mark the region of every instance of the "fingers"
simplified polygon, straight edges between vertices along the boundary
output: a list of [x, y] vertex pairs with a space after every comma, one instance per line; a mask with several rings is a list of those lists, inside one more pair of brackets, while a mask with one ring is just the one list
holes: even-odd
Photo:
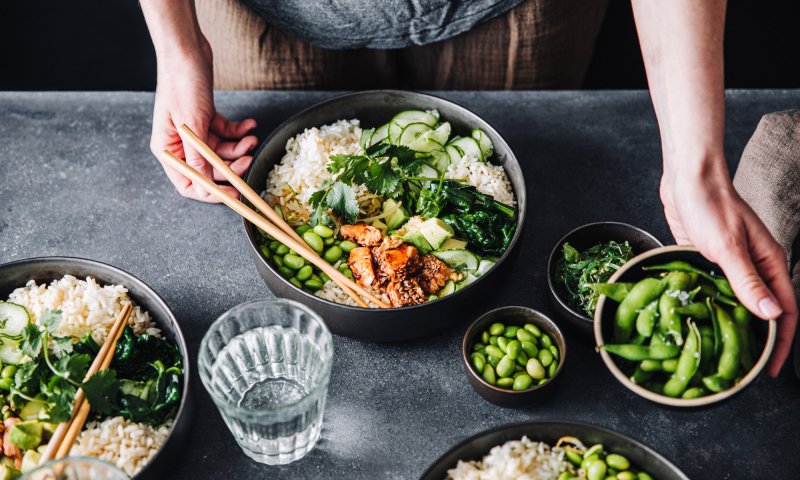
[[224, 160], [235, 160], [247, 154], [256, 146], [258, 141], [255, 136], [250, 135], [243, 138], [237, 142], [235, 141], [227, 141], [219, 142], [214, 148], [217, 154]]
[[240, 122], [233, 122], [228, 120], [223, 116], [217, 113], [212, 120], [210, 130], [215, 134], [223, 138], [230, 139], [240, 139], [256, 127], [256, 123], [254, 119], [250, 118], [244, 120]]
[[[242, 177], [249, 167], [252, 162], [253, 156], [244, 156], [232, 162], [226, 161], [226, 162], [234, 173], [240, 177]], [[214, 169], [214, 179], [219, 182], [227, 180], [222, 173]]]
[[[187, 164], [192, 167], [204, 176], [210, 179], [214, 179], [213, 169], [197, 150], [193, 148], [180, 131], [178, 131], [183, 144], [184, 158]], [[186, 122], [190, 129], [201, 139], [205, 141], [207, 134], [207, 129], [195, 122], [190, 123]], [[203, 201], [210, 201], [210, 196], [200, 185], [193, 185], [194, 193], [193, 198]]]
[[[721, 252], [715, 252], [714, 259], [722, 268], [739, 300], [754, 314], [764, 319], [774, 319], [781, 315], [783, 311], [775, 297], [768, 287], [751, 259], [750, 251], [745, 243], [746, 239], [737, 239], [726, 242]], [[745, 233], [740, 237], [746, 237]]]

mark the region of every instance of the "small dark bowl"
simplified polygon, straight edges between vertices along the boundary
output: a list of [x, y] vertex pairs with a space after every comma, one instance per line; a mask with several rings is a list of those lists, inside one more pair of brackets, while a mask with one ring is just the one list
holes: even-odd
[[[566, 342], [561, 331], [553, 321], [543, 314], [528, 307], [516, 306], [506, 306], [487, 312], [470, 325], [465, 334], [462, 343], [462, 358], [468, 380], [477, 393], [489, 402], [502, 407], [517, 408], [531, 406], [546, 400], [554, 390], [553, 386], [559, 377], [565, 363], [567, 351]], [[525, 323], [531, 323], [537, 326], [554, 340], [559, 350], [559, 365], [552, 377], [543, 384], [533, 386], [527, 390], [515, 391], [494, 386], [488, 383], [475, 371], [470, 359], [471, 347], [477, 340], [478, 335], [495, 322], [522, 327]]]
[[559, 240], [551, 252], [548, 262], [548, 284], [551, 303], [561, 317], [569, 321], [584, 338], [591, 339], [593, 334], [593, 319], [574, 309], [561, 297], [561, 286], [557, 284], [555, 276], [557, 263], [563, 256], [562, 250], [564, 243], [569, 243], [580, 251], [584, 250], [600, 243], [615, 240], [619, 242], [629, 241], [635, 255], [663, 246], [661, 242], [651, 234], [639, 228], [629, 224], [617, 222], [598, 222], [584, 225], [571, 231]]
[[[623, 372], [618, 363], [619, 359], [603, 349], [598, 349], [604, 363], [617, 380], [636, 394], [659, 404], [674, 407], [703, 407], [724, 401], [739, 393], [752, 384], [763, 371], [773, 351], [777, 335], [777, 324], [775, 320], [765, 321], [753, 320], [756, 334], [764, 347], [753, 368], [737, 383], [728, 390], [693, 399], [673, 398], [653, 392], [635, 383]], [[656, 265], [678, 260], [688, 261], [699, 268], [711, 271], [721, 272], [721, 268], [704, 257], [694, 247], [673, 245], [652, 250], [635, 257], [612, 276], [609, 282], [637, 282], [649, 274], [641, 268], [651, 265]], [[612, 337], [614, 319], [618, 304], [601, 295], [597, 305], [594, 328], [595, 341], [598, 347], [606, 343], [603, 339]]]
[[479, 460], [488, 453], [493, 447], [512, 440], [517, 440], [526, 435], [530, 440], [544, 442], [554, 445], [561, 436], [577, 436], [585, 445], [602, 444], [609, 451], [623, 455], [630, 460], [633, 466], [649, 473], [654, 478], [661, 480], [688, 480], [687, 476], [665, 458], [640, 442], [614, 431], [590, 424], [574, 422], [550, 421], [546, 422], [532, 422], [506, 425], [479, 433], [461, 442], [442, 455], [421, 475], [420, 480], [441, 480], [447, 478], [447, 471], [455, 467], [459, 460]]
[[118, 268], [99, 262], [86, 259], [66, 257], [41, 257], [15, 261], [0, 265], [0, 300], [5, 300], [13, 290], [24, 286], [31, 278], [39, 283], [49, 282], [69, 274], [81, 279], [90, 276], [94, 278], [101, 284], [123, 284], [128, 290], [128, 294], [137, 305], [149, 312], [166, 338], [177, 343], [184, 360], [184, 373], [180, 406], [176, 414], [173, 426], [163, 446], [139, 473], [134, 478], [138, 480], [153, 480], [169, 478], [169, 474], [181, 453], [191, 427], [193, 412], [193, 406], [190, 394], [191, 363], [183, 334], [175, 317], [157, 293], [136, 277]]
[[389, 121], [394, 114], [407, 109], [437, 109], [443, 118], [451, 123], [455, 133], [464, 134], [478, 127], [488, 135], [494, 145], [494, 153], [490, 162], [503, 166], [512, 185], [517, 203], [517, 227], [508, 249], [498, 260], [495, 267], [471, 284], [455, 293], [425, 304], [401, 308], [381, 309], [368, 309], [344, 305], [325, 300], [296, 287], [283, 277], [261, 255], [258, 247], [257, 232], [252, 224], [244, 220], [244, 229], [250, 245], [251, 257], [266, 285], [275, 295], [301, 302], [320, 314], [333, 333], [364, 340], [382, 342], [399, 341], [423, 337], [447, 328], [470, 317], [470, 313], [496, 291], [493, 284], [489, 279], [501, 274], [511, 262], [507, 261], [513, 254], [521, 235], [526, 213], [525, 181], [516, 156], [500, 134], [478, 115], [457, 104], [435, 96], [409, 91], [380, 90], [361, 92], [339, 96], [319, 103], [294, 115], [272, 132], [257, 150], [245, 181], [258, 193], [265, 189], [267, 177], [273, 168], [283, 158], [287, 140], [311, 127], [318, 127], [342, 119], [359, 119], [364, 127], [380, 125]]

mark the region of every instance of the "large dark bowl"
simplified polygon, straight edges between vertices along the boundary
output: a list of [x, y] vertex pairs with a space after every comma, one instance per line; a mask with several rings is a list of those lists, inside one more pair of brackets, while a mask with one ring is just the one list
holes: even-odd
[[582, 251], [597, 244], [613, 240], [629, 242], [635, 255], [663, 246], [661, 242], [651, 234], [630, 224], [607, 221], [587, 224], [572, 230], [559, 240], [551, 252], [548, 262], [547, 277], [551, 303], [561, 317], [565, 318], [584, 338], [591, 339], [593, 335], [593, 320], [582, 312], [574, 309], [563, 299], [560, 285], [556, 283], [555, 276], [557, 263], [563, 256], [562, 251], [564, 243], [569, 243], [578, 250]]
[[[557, 381], [566, 361], [567, 347], [563, 334], [554, 322], [542, 313], [527, 307], [517, 306], [508, 306], [495, 309], [486, 313], [477, 319], [466, 331], [462, 343], [462, 359], [467, 377], [471, 385], [484, 399], [498, 406], [511, 408], [530, 407], [542, 402], [552, 395]], [[527, 323], [534, 324], [551, 337], [559, 351], [558, 366], [554, 374], [544, 383], [540, 385], [534, 385], [527, 389], [518, 391], [498, 387], [485, 381], [472, 365], [470, 357], [471, 349], [475, 342], [479, 340], [479, 335], [495, 322], [522, 327]]]
[[287, 140], [311, 127], [317, 127], [343, 119], [358, 118], [364, 127], [378, 126], [387, 122], [398, 112], [409, 109], [437, 109], [443, 118], [452, 124], [454, 134], [466, 134], [475, 128], [483, 129], [495, 146], [491, 161], [504, 167], [512, 184], [516, 196], [518, 212], [517, 229], [508, 249], [499, 259], [495, 267], [473, 283], [456, 293], [421, 305], [389, 309], [367, 309], [343, 305], [322, 299], [294, 286], [265, 261], [258, 249], [256, 228], [245, 220], [244, 228], [250, 244], [250, 254], [264, 281], [273, 293], [308, 305], [322, 316], [332, 332], [350, 337], [379, 342], [404, 340], [426, 336], [472, 317], [470, 313], [491, 294], [491, 278], [501, 274], [521, 235], [526, 211], [526, 195], [524, 178], [516, 157], [502, 137], [486, 122], [474, 113], [452, 102], [434, 96], [413, 92], [380, 90], [343, 95], [319, 103], [293, 116], [273, 131], [258, 149], [245, 181], [258, 193], [265, 189], [268, 174], [284, 155]]
[[448, 470], [455, 467], [459, 460], [479, 460], [489, 452], [491, 448], [511, 440], [519, 440], [523, 435], [534, 441], [541, 441], [553, 445], [561, 436], [575, 436], [588, 446], [601, 442], [607, 451], [623, 455], [629, 459], [634, 467], [647, 472], [655, 479], [664, 480], [688, 480], [687, 476], [661, 455], [639, 442], [619, 433], [600, 427], [585, 423], [553, 421], [554, 422], [533, 422], [507, 425], [483, 432], [464, 440], [441, 456], [421, 475], [420, 480], [442, 480], [446, 478]]
[[64, 257], [41, 257], [15, 261], [0, 265], [0, 300], [6, 299], [13, 289], [24, 286], [31, 278], [39, 283], [52, 281], [68, 274], [80, 279], [89, 276], [95, 278], [99, 284], [120, 284], [126, 286], [129, 295], [136, 305], [149, 312], [166, 339], [176, 342], [184, 359], [184, 371], [181, 402], [175, 418], [173, 427], [163, 446], [135, 478], [139, 480], [154, 480], [168, 478], [170, 472], [181, 452], [190, 430], [193, 407], [190, 392], [191, 365], [185, 341], [177, 320], [162, 299], [152, 289], [139, 279], [113, 266], [87, 259]]

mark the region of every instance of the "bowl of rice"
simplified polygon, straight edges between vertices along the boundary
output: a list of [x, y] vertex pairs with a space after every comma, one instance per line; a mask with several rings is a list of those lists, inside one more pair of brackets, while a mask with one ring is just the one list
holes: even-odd
[[125, 304], [132, 303], [133, 309], [127, 324], [136, 336], [146, 334], [164, 339], [174, 344], [183, 358], [182, 390], [177, 410], [161, 424], [153, 425], [143, 422], [134, 422], [120, 416], [90, 418], [71, 449], [71, 455], [99, 458], [114, 465], [130, 477], [138, 479], [154, 479], [167, 478], [170, 470], [186, 439], [191, 423], [192, 407], [189, 396], [190, 364], [186, 344], [177, 320], [162, 299], [141, 280], [115, 267], [91, 260], [67, 257], [42, 257], [15, 261], [0, 265], [0, 301], [9, 302], [24, 307], [29, 313], [32, 323], [50, 311], [60, 311], [61, 319], [56, 333], [60, 336], [79, 338], [89, 334], [99, 345], [104, 342], [115, 320]]
[[[427, 336], [470, 318], [470, 312], [490, 299], [497, 284], [487, 279], [501, 275], [520, 238], [526, 211], [525, 180], [516, 157], [502, 137], [485, 121], [471, 111], [442, 98], [415, 92], [382, 90], [347, 94], [324, 101], [296, 114], [274, 130], [257, 150], [245, 181], [271, 205], [277, 206], [288, 224], [300, 231], [314, 224], [314, 195], [341, 178], [331, 173], [332, 158], [363, 155], [366, 149], [363, 136], [372, 135], [373, 144], [383, 128], [402, 114], [415, 111], [419, 117], [435, 116], [435, 131], [426, 131], [424, 135], [436, 135], [446, 123], [447, 132], [468, 151], [473, 142], [458, 135], [474, 136], [477, 144], [487, 144], [491, 153], [484, 156], [476, 149], [477, 159], [457, 148], [448, 150], [455, 153], [440, 170], [443, 181], [458, 183], [486, 201], [514, 210], [511, 228], [490, 234], [490, 242], [504, 237], [504, 247], [472, 260], [469, 252], [462, 255], [477, 269], [468, 271], [458, 270], [449, 261], [461, 254], [439, 255], [441, 251], [428, 252], [420, 247], [419, 254], [436, 265], [433, 255], [447, 263], [449, 278], [442, 281], [442, 291], [414, 287], [425, 299], [403, 302], [416, 293], [372, 290], [374, 294], [395, 308], [361, 308], [325, 275], [312, 289], [297, 280], [307, 275], [293, 273], [270, 260], [264, 235], [253, 225], [244, 220], [245, 232], [249, 240], [251, 256], [267, 286], [274, 294], [304, 303], [320, 313], [333, 333], [371, 341], [399, 341]], [[360, 226], [368, 222], [382, 229], [384, 244], [402, 234], [407, 246], [410, 225], [422, 217], [407, 213], [402, 227], [385, 226], [388, 200], [363, 185], [352, 182], [352, 192]], [[343, 247], [344, 253], [333, 266], [364, 285], [355, 267], [352, 252]], [[348, 239], [340, 221], [330, 224], [336, 234]], [[468, 249], [452, 238], [455, 248]], [[377, 257], [373, 257], [376, 270], [381, 269]], [[367, 244], [349, 242], [351, 249], [357, 243], [366, 249]], [[427, 178], [432, 174], [417, 174]], [[376, 277], [383, 279], [379, 270]], [[423, 217], [431, 221], [438, 218]]]
[[647, 446], [627, 436], [605, 428], [586, 423], [558, 421], [531, 422], [506, 425], [479, 433], [461, 442], [443, 454], [420, 476], [420, 480], [560, 480], [564, 478], [584, 479], [588, 477], [586, 469], [570, 460], [569, 453], [576, 452], [587, 453], [587, 449], [600, 445], [605, 452], [624, 457], [628, 465], [623, 467], [633, 474], [633, 479], [688, 480], [687, 476], [668, 460]]

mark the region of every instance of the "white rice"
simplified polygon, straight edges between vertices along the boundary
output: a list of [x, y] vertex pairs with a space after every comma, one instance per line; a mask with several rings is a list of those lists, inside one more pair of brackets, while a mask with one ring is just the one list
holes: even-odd
[[[358, 304], [347, 294], [342, 290], [340, 286], [330, 279], [324, 284], [322, 288], [316, 291], [315, 295], [321, 298], [337, 303], [352, 306], [358, 306]], [[388, 304], [392, 303], [386, 294], [372, 290], [371, 292], [378, 298]], [[378, 306], [373, 304], [367, 300], [368, 305], [376, 307]]]
[[486, 162], [481, 161], [472, 156], [467, 155], [459, 160], [453, 162], [449, 165], [445, 174], [445, 178], [464, 180], [470, 185], [475, 187], [482, 193], [493, 196], [495, 200], [512, 206], [515, 205], [515, 200], [512, 186], [503, 167]]
[[487, 455], [480, 461], [459, 461], [455, 468], [448, 470], [448, 476], [446, 480], [556, 480], [560, 473], [568, 470], [572, 471], [572, 467], [565, 459], [565, 454], [563, 449], [556, 447], [552, 448], [545, 443], [532, 441], [523, 435], [521, 440], [509, 441], [502, 445], [493, 447]]
[[80, 434], [71, 452], [72, 455], [95, 457], [113, 464], [127, 474], [132, 477], [146, 465], [163, 445], [172, 427], [171, 420], [160, 426], [154, 427], [147, 424], [132, 422], [121, 417], [107, 418], [101, 422], [90, 422]]
[[[127, 289], [121, 285], [99, 285], [91, 276], [82, 281], [69, 274], [60, 279], [52, 281], [49, 285], [31, 280], [25, 286], [14, 290], [9, 297], [9, 301], [24, 306], [29, 312], [36, 324], [45, 310], [62, 310], [62, 320], [55, 335], [81, 337], [90, 331], [97, 344], [102, 345], [124, 305], [131, 303]], [[160, 330], [156, 328], [147, 312], [136, 305], [128, 320], [128, 324], [138, 336], [144, 333], [160, 336]]]

